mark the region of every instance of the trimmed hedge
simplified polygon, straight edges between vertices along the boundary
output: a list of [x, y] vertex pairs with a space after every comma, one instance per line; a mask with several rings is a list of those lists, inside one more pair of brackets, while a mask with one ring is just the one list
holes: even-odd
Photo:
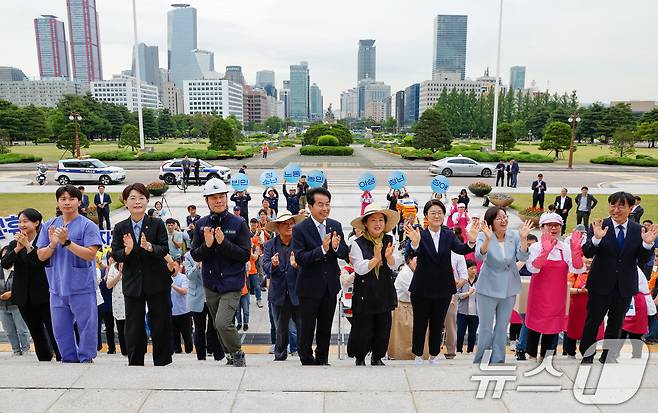
[[639, 166], [658, 167], [658, 159], [650, 157], [647, 155], [638, 155], [635, 159], [623, 157], [623, 158], [611, 156], [601, 156], [590, 159], [590, 163], [601, 164], [614, 165], [618, 165]]
[[191, 158], [197, 158], [205, 160], [228, 159], [241, 159], [254, 156], [255, 150], [251, 149], [248, 149], [244, 151], [228, 150], [223, 151], [205, 150], [195, 149], [179, 148], [174, 151], [168, 152], [146, 152], [141, 154], [136, 158], [139, 160], [153, 160], [160, 161], [175, 158], [183, 158], [186, 154]]
[[300, 148], [300, 155], [313, 156], [351, 156], [353, 153], [353, 148], [340, 146], [335, 147], [329, 146], [323, 146], [307, 145]]
[[323, 135], [317, 138], [317, 145], [327, 147], [327, 146], [334, 147], [340, 146], [340, 142], [339, 142], [338, 138], [332, 135]]
[[555, 158], [539, 154], [532, 154], [526, 151], [509, 153], [487, 152], [482, 152], [478, 150], [459, 150], [452, 149], [449, 151], [437, 151], [432, 154], [430, 150], [426, 149], [422, 150], [405, 150], [401, 148], [399, 151], [401, 156], [406, 159], [414, 159], [437, 160], [447, 157], [452, 157], [461, 155], [472, 159], [479, 162], [497, 162], [501, 159], [507, 161], [514, 159], [520, 162], [533, 163], [553, 163]]
[[126, 151], [108, 151], [104, 152], [98, 152], [90, 154], [90, 157], [98, 159], [104, 161], [131, 161], [136, 160], [136, 152]]
[[42, 161], [42, 158], [33, 155], [25, 154], [8, 153], [6, 154], [0, 154], [0, 164], [19, 163], [25, 163], [38, 162]]

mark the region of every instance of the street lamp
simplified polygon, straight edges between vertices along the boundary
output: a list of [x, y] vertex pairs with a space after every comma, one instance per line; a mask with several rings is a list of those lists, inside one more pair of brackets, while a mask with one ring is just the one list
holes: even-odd
[[568, 119], [571, 126], [571, 134], [570, 147], [568, 167], [570, 169], [572, 169], [573, 157], [574, 148], [575, 132], [575, 128], [577, 123], [581, 121], [578, 112], [573, 112]]
[[79, 123], [82, 119], [82, 118], [78, 112], [70, 112], [69, 116], [69, 120], [75, 122], [75, 146], [76, 156], [79, 160], [81, 157], [80, 147], [79, 132]]

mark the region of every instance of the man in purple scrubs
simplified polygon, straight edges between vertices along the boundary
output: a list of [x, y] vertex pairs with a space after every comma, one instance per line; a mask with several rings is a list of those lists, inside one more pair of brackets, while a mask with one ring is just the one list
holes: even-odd
[[[57, 205], [63, 214], [43, 224], [37, 243], [39, 260], [48, 262], [45, 267], [49, 285], [51, 311], [54, 335], [62, 356], [62, 362], [92, 362], [97, 353], [97, 332], [96, 273], [95, 258], [98, 250], [102, 244], [99, 229], [92, 221], [78, 213], [82, 197], [81, 191], [71, 185], [59, 187], [56, 193]], [[74, 324], [76, 322], [80, 338], [78, 346], [74, 332]]]

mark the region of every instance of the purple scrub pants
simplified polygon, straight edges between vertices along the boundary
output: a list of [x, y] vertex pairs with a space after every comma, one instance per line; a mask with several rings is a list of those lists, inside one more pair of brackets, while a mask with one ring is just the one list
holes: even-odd
[[[95, 358], [97, 354], [97, 327], [98, 329], [96, 294], [92, 292], [67, 296], [50, 295], [51, 312], [54, 335], [62, 357], [62, 362], [76, 363], [89, 361]], [[75, 321], [80, 337], [79, 346], [76, 342], [73, 325]]]

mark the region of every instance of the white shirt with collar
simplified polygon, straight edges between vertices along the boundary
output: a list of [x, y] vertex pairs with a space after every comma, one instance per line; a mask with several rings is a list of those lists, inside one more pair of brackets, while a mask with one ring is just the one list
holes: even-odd
[[562, 195], [560, 198], [560, 202], [559, 209], [564, 209], [564, 207], [566, 200], [566, 196], [562, 197]]
[[[318, 228], [321, 224], [324, 225], [325, 225], [325, 231], [327, 230], [326, 225], [326, 220], [322, 222], [317, 221], [311, 214], [311, 220], [313, 221], [316, 231], [320, 230]], [[324, 255], [325, 254], [329, 251], [328, 250], [324, 250], [324, 247], [321, 245]], [[325, 238], [321, 237], [321, 240], [324, 241], [324, 239]], [[337, 249], [334, 250], [337, 251]]]
[[[623, 224], [620, 224], [616, 222], [612, 219], [611, 220], [614, 227], [615, 235], [615, 239], [619, 234], [619, 230], [620, 232], [619, 225], [623, 226], [624, 233], [624, 237], [626, 238], [628, 234], [627, 228], [629, 222], [628, 218]], [[645, 249], [650, 250], [653, 248], [653, 244], [649, 244], [645, 242], [643, 239], [642, 244]], [[595, 237], [592, 238], [592, 243], [594, 246], [598, 246], [602, 240]]]

